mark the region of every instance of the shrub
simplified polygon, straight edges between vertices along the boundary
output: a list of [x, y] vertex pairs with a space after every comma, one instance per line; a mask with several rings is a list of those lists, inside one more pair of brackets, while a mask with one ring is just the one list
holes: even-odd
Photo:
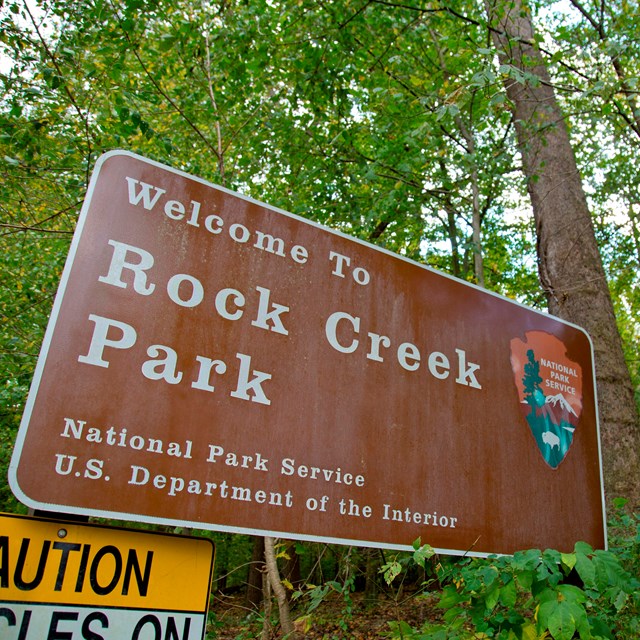
[[445, 584], [439, 596], [438, 606], [444, 610], [443, 622], [428, 621], [418, 630], [401, 621], [392, 623], [389, 637], [407, 640], [447, 640], [481, 638], [497, 638], [507, 640], [569, 640], [573, 638], [584, 640], [615, 639], [624, 640], [640, 637], [640, 583], [637, 578], [640, 540], [640, 517], [624, 516], [619, 524], [627, 535], [616, 540], [610, 551], [596, 550], [584, 542], [577, 543], [572, 553], [563, 553], [553, 550], [526, 550], [513, 555], [479, 559], [465, 558], [441, 570], [440, 582]]

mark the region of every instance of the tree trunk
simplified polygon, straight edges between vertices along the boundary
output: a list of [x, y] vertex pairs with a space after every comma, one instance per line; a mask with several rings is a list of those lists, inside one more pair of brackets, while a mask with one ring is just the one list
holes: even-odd
[[220, 541], [216, 546], [215, 571], [216, 578], [212, 590], [214, 592], [224, 592], [226, 589], [229, 570], [229, 550], [231, 534], [223, 533]]
[[263, 582], [263, 601], [264, 605], [263, 618], [263, 623], [261, 636], [261, 640], [268, 640], [272, 637], [271, 628], [272, 600], [270, 582], [266, 569], [262, 576]]
[[522, 1], [485, 0], [493, 39], [501, 64], [511, 65], [525, 75], [524, 80], [506, 79], [505, 85], [515, 116], [517, 138], [536, 223], [539, 276], [547, 295], [549, 312], [583, 327], [590, 333], [594, 346], [605, 482], [608, 500], [620, 496], [628, 498], [636, 509], [640, 504], [640, 432], [631, 379], [624, 358], [621, 341], [585, 195], [570, 142], [564, 117], [558, 105], [548, 72], [539, 50], [535, 45], [533, 27], [529, 9]]
[[263, 536], [255, 536], [251, 562], [248, 573], [246, 598], [247, 606], [253, 609], [258, 610], [263, 599], [264, 556], [265, 550]]
[[293, 639], [297, 637], [291, 620], [290, 611], [285, 589], [280, 579], [275, 553], [275, 540], [271, 537], [265, 537], [265, 561], [267, 574], [270, 586], [274, 593], [278, 604], [280, 624], [283, 634], [288, 638]]
[[371, 608], [376, 604], [378, 597], [378, 577], [380, 565], [378, 550], [373, 548], [366, 548], [362, 550], [366, 560], [364, 601], [367, 608]]

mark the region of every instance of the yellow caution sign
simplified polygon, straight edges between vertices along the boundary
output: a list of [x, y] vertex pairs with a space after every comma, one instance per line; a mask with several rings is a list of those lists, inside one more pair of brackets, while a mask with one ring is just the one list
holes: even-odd
[[151, 640], [159, 639], [198, 640], [204, 636], [213, 566], [214, 548], [211, 540], [1, 514], [0, 515], [0, 638], [7, 640]]

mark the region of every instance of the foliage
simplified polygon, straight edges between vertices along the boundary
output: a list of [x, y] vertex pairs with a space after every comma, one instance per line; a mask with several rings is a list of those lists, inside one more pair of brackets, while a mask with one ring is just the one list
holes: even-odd
[[608, 535], [610, 551], [616, 554], [628, 572], [640, 578], [640, 513], [630, 514], [626, 499], [617, 499], [614, 503], [614, 512], [609, 523]]
[[[310, 0], [237, 0], [190, 2], [183, 0], [39, 0], [27, 3], [8, 0], [0, 4], [0, 251], [4, 259], [0, 284], [0, 473], [4, 477], [54, 296], [91, 170], [101, 152], [115, 148], [129, 149], [375, 243], [468, 281], [472, 281], [541, 309], [545, 298], [536, 276], [535, 233], [514, 142], [513, 121], [503, 86], [505, 80], [524, 81], [514, 68], [497, 63], [484, 20], [482, 3], [461, 0], [445, 5], [357, 0], [321, 3]], [[640, 165], [635, 161], [640, 143], [637, 98], [640, 74], [639, 11], [626, 0], [556, 4], [553, 0], [533, 1], [540, 43], [562, 106], [569, 118], [571, 136], [588, 196], [628, 363], [640, 399]], [[399, 621], [394, 628], [395, 637], [525, 637], [566, 637], [573, 626], [579, 635], [638, 634], [638, 586], [630, 576], [639, 574], [638, 517], [618, 515], [611, 552], [592, 551], [580, 544], [571, 554], [524, 552], [511, 559], [464, 560], [439, 570], [447, 619], [445, 626], [414, 630]], [[313, 609], [337, 593], [350, 616], [356, 576], [345, 552], [299, 544], [309, 579], [295, 596]], [[229, 572], [231, 588], [243, 583], [248, 540], [220, 533], [219, 581]], [[385, 561], [382, 573], [391, 581], [412, 563], [408, 555]], [[0, 486], [0, 511], [22, 510], [4, 482]], [[583, 584], [566, 583], [577, 576]]]
[[[454, 558], [438, 557], [432, 548], [416, 539], [412, 552], [402, 552], [388, 558], [378, 571], [389, 589], [396, 590], [398, 594], [384, 600], [396, 604], [386, 609], [389, 628], [388, 638], [410, 640], [467, 640], [483, 638], [501, 638], [505, 640], [558, 640], [576, 638], [627, 640], [636, 637], [640, 631], [640, 514], [630, 515], [622, 501], [618, 501], [616, 511], [610, 522], [610, 551], [595, 550], [585, 543], [577, 543], [572, 552], [528, 550], [509, 556], [482, 558]], [[315, 638], [329, 620], [338, 637], [364, 637], [362, 618], [366, 619], [370, 612], [355, 595], [358, 582], [357, 566], [366, 557], [354, 548], [338, 548], [334, 550], [343, 554], [337, 568], [338, 574], [320, 583], [312, 583], [308, 578], [292, 596], [295, 607], [296, 627]], [[243, 637], [258, 637], [261, 624], [261, 614], [243, 618]], [[429, 603], [418, 622], [414, 616], [410, 622], [403, 618], [408, 603], [423, 600]], [[407, 583], [407, 577], [417, 573], [427, 577], [416, 594]], [[225, 638], [221, 619], [211, 622]]]
[[[534, 306], [544, 307], [544, 295], [537, 281], [534, 234], [516, 154], [510, 108], [502, 87], [505, 79], [525, 80], [507, 65], [498, 66], [488, 41], [482, 5], [464, 0], [451, 9], [355, 0], [324, 4], [267, 0], [193, 3], [161, 0], [92, 1], [41, 0], [31, 3], [5, 2], [0, 9], [0, 87], [0, 249], [6, 260], [0, 289], [2, 381], [0, 426], [9, 442], [14, 436], [66, 251], [93, 164], [102, 151], [118, 147], [129, 149], [355, 235]], [[632, 159], [640, 142], [632, 108], [637, 74], [636, 14], [625, 13], [614, 0], [596, 18], [605, 22], [599, 30], [584, 4], [566, 16], [544, 1], [533, 7], [540, 12], [539, 28], [558, 94], [571, 118], [571, 132], [588, 191], [630, 369], [640, 385], [638, 281], [640, 212], [637, 196], [640, 173]]]
[[[305, 583], [302, 589], [296, 590], [292, 595], [292, 600], [302, 602], [307, 601], [308, 603], [305, 607], [306, 616], [308, 616], [322, 604], [328, 596], [335, 594], [341, 599], [343, 604], [341, 613], [338, 623], [342, 630], [346, 632], [348, 620], [352, 617], [353, 607], [353, 601], [351, 595], [355, 589], [355, 578], [352, 553], [353, 548], [349, 547], [341, 564], [342, 570], [337, 580], [329, 580], [320, 585]], [[307, 622], [308, 618], [302, 615], [297, 621]]]
[[411, 555], [407, 554], [396, 555], [393, 559], [383, 565], [380, 569], [386, 583], [391, 584], [398, 575], [409, 567], [413, 563], [424, 570], [427, 562], [435, 553], [433, 549], [428, 545], [422, 545], [420, 539], [416, 539], [412, 544], [414, 550]]
[[[545, 1], [536, 6], [539, 16], [536, 25], [548, 54], [547, 61], [554, 78], [554, 86], [570, 119], [572, 139], [592, 212], [604, 264], [606, 269], [626, 357], [636, 391], [636, 399], [640, 407], [640, 361], [638, 357], [638, 345], [640, 306], [637, 283], [629, 288], [630, 281], [636, 281], [640, 267], [638, 178], [637, 166], [629, 166], [629, 158], [637, 154], [640, 143], [640, 112], [637, 101], [640, 74], [637, 31], [640, 14], [636, 3], [625, 0], [608, 0], [602, 4], [571, 1], [570, 6], [557, 11], [558, 3]], [[570, 49], [575, 54], [569, 59], [566, 55]], [[613, 144], [602, 144], [606, 138]]]
[[[421, 640], [491, 638], [536, 640], [550, 637], [554, 640], [632, 638], [640, 634], [640, 582], [638, 578], [638, 552], [640, 541], [640, 520], [638, 516], [618, 515], [617, 526], [627, 529], [627, 536], [619, 539], [615, 551], [595, 550], [585, 543], [577, 543], [571, 554], [552, 550], [527, 550], [508, 556], [475, 559], [467, 558], [440, 570], [439, 580], [447, 584], [438, 596], [438, 606], [444, 610], [443, 623], [427, 622], [418, 630], [402, 621], [390, 622], [391, 632], [388, 637]], [[629, 534], [634, 521], [637, 529]]]

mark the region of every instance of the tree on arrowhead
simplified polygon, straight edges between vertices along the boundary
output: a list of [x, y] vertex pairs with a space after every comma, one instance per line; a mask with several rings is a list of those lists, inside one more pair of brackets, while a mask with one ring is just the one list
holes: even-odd
[[525, 374], [522, 380], [524, 388], [524, 395], [527, 402], [535, 413], [535, 408], [544, 405], [544, 396], [540, 388], [540, 384], [542, 383], [542, 379], [539, 374], [540, 370], [539, 362], [535, 358], [534, 350], [530, 349], [527, 352], [528, 361], [524, 366], [524, 370]]

